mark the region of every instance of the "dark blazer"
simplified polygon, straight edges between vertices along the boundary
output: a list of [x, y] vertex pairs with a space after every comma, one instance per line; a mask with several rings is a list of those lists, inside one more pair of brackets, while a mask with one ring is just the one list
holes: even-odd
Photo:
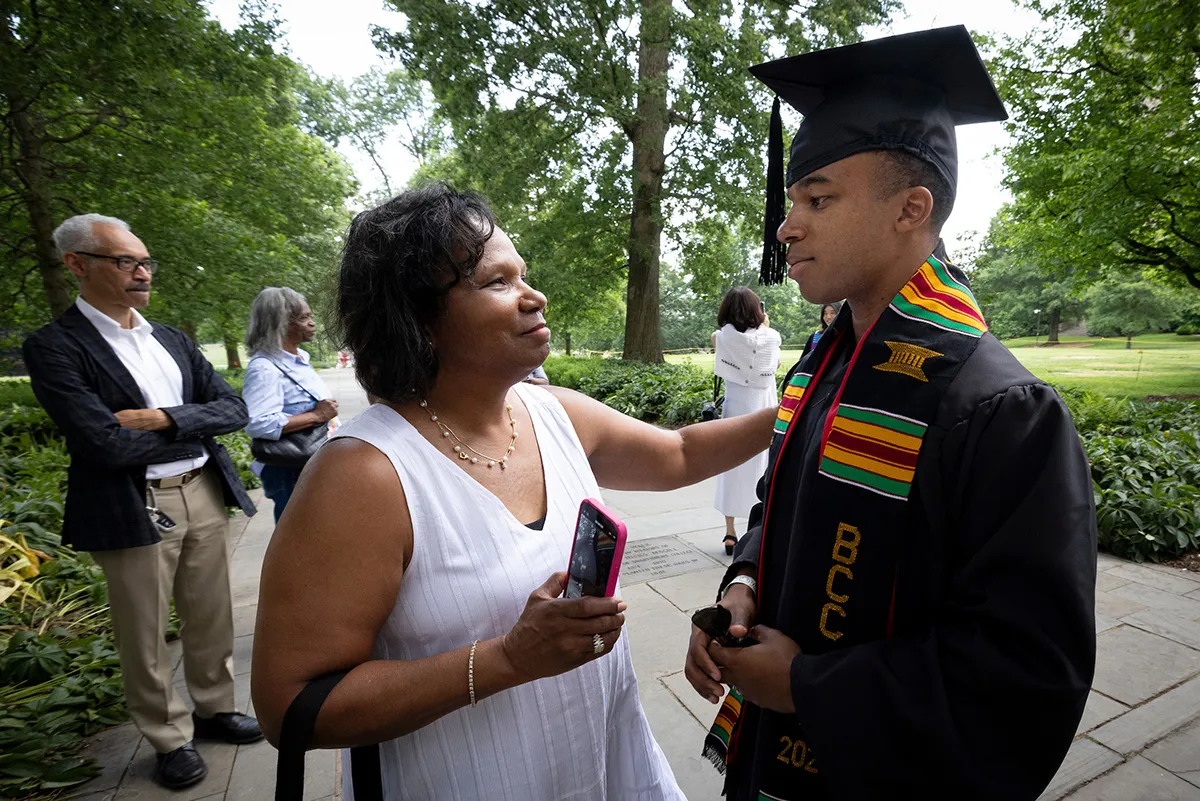
[[239, 506], [249, 516], [256, 511], [226, 450], [212, 437], [244, 428], [249, 419], [244, 401], [213, 369], [192, 340], [177, 329], [154, 322], [153, 335], [181, 367], [183, 406], [162, 409], [173, 419], [176, 428], [164, 431], [143, 431], [121, 427], [113, 414], [121, 410], [147, 408], [142, 392], [111, 346], [74, 304], [56, 320], [32, 334], [24, 341], [23, 354], [36, 397], [63, 433], [71, 456], [62, 536], [64, 544], [83, 551], [119, 549], [154, 544], [162, 538], [145, 510], [146, 465], [197, 457], [206, 451], [221, 477], [227, 506]]

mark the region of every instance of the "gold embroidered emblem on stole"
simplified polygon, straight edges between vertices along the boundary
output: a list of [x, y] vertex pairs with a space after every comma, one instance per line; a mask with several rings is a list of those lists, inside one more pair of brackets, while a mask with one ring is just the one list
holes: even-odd
[[892, 352], [887, 362], [873, 366], [878, 370], [903, 374], [923, 382], [929, 382], [922, 369], [924, 362], [928, 359], [942, 356], [944, 354], [926, 348], [909, 343], [889, 341], [884, 341]]

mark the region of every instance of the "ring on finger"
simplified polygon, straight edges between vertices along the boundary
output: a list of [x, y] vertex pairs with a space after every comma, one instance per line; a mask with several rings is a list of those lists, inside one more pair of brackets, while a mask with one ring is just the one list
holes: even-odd
[[603, 653], [605, 649], [605, 644], [602, 636], [598, 633], [593, 635], [593, 650], [594, 654], [599, 655]]

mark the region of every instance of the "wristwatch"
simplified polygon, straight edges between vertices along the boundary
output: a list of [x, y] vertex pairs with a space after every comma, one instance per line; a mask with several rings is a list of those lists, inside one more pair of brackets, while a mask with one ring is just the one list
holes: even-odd
[[747, 586], [752, 594], [756, 596], [757, 592], [757, 584], [755, 579], [750, 576], [742, 574], [738, 575], [731, 579], [722, 592], [721, 598], [723, 599], [728, 592], [730, 588], [736, 584], [741, 584]]

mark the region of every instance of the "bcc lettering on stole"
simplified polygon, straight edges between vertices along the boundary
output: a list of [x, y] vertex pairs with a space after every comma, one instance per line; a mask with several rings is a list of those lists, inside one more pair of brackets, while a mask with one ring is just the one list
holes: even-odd
[[829, 614], [836, 614], [845, 620], [846, 614], [842, 605], [850, 599], [848, 592], [836, 592], [835, 587], [835, 579], [840, 575], [844, 575], [847, 583], [853, 579], [853, 573], [850, 566], [856, 561], [861, 535], [857, 528], [845, 523], [838, 523], [832, 555], [834, 562], [829, 571], [826, 584], [827, 596], [829, 600], [822, 608], [820, 619], [820, 630], [823, 636], [835, 641], [842, 636], [842, 632], [831, 629], [829, 625]]

